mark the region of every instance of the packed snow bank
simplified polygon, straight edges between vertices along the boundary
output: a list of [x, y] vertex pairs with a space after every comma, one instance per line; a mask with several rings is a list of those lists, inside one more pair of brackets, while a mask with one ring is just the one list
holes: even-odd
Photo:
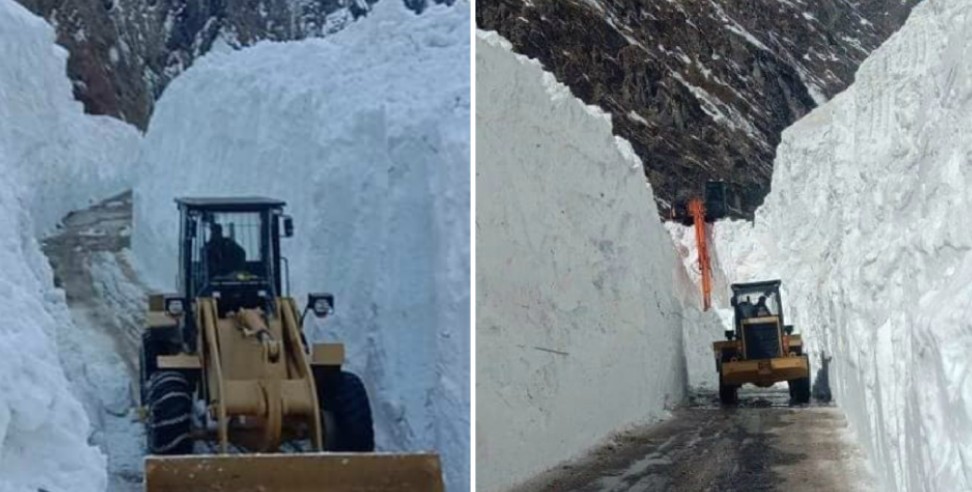
[[670, 238], [658, 221], [651, 190], [644, 181], [642, 166], [627, 142], [612, 135], [610, 116], [577, 100], [535, 61], [512, 53], [509, 44], [494, 33], [479, 33], [477, 41], [477, 465], [477, 487], [488, 492], [505, 489], [590, 448], [617, 430], [665, 416], [667, 407], [683, 400], [686, 380], [682, 345], [683, 295], [689, 295], [691, 283], [675, 257]]
[[84, 207], [93, 201], [125, 190], [129, 185], [131, 159], [137, 154], [140, 137], [135, 128], [111, 117], [84, 115], [81, 103], [73, 99], [71, 82], [66, 75], [67, 52], [54, 44], [55, 32], [42, 18], [35, 16], [11, 0], [1, 0], [0, 5], [0, 85], [0, 152], [7, 158], [4, 174], [12, 174], [11, 182], [20, 183], [25, 191], [23, 195], [38, 232], [50, 231], [67, 212]]
[[[3, 273], [0, 277], [0, 307], [7, 316], [0, 328], [0, 417], [0, 491], [103, 491], [106, 485], [105, 459], [98, 449], [87, 444], [89, 421], [80, 403], [71, 392], [58, 358], [55, 340], [59, 331], [71, 328], [71, 319], [62, 291], [53, 287], [50, 267], [34, 236], [33, 223], [16, 191], [18, 187], [5, 176], [0, 179], [0, 226], [5, 232], [0, 238], [0, 263]], [[0, 169], [9, 169], [5, 155], [0, 152]], [[6, 26], [3, 11], [5, 7], [0, 4], [0, 26]]]
[[367, 18], [330, 37], [291, 43], [265, 43], [231, 54], [209, 54], [171, 84], [158, 103], [145, 140], [135, 195], [134, 250], [146, 278], [158, 288], [172, 289], [176, 271], [177, 213], [173, 200], [175, 196], [263, 195], [285, 199], [296, 226], [296, 237], [285, 242], [295, 294], [326, 290], [336, 294], [338, 311], [319, 335], [347, 343], [349, 368], [363, 376], [372, 399], [379, 448], [387, 450], [435, 450], [442, 453], [449, 491], [468, 489], [469, 405], [469, 13], [468, 4], [434, 7], [417, 16], [398, 2], [380, 2]]
[[792, 320], [805, 331], [811, 350], [832, 356], [830, 380], [837, 399], [873, 461], [882, 490], [972, 491], [972, 329], [972, 230], [962, 222], [972, 206], [972, 52], [972, 3], [958, 0], [928, 0], [917, 5], [905, 26], [861, 66], [853, 86], [785, 131], [777, 157], [771, 193], [757, 215], [756, 229], [735, 223], [718, 230], [720, 255], [732, 255], [741, 267], [734, 278], [760, 275], [753, 265], [770, 265], [764, 276], [780, 274], [787, 288]]
[[0, 308], [7, 316], [0, 330], [0, 447], [0, 491], [102, 491], [106, 486], [105, 459], [97, 448], [88, 445], [89, 421], [79, 401], [73, 396], [57, 355], [62, 336], [75, 330], [61, 290], [53, 287], [51, 270], [37, 243], [36, 234], [50, 230], [65, 213], [110, 190], [124, 188], [126, 158], [135, 154], [139, 136], [134, 129], [114, 120], [83, 115], [81, 105], [72, 99], [71, 86], [65, 72], [66, 52], [54, 45], [55, 30], [11, 0], [0, 0], [0, 173], [0, 228], [4, 231], [0, 253]]

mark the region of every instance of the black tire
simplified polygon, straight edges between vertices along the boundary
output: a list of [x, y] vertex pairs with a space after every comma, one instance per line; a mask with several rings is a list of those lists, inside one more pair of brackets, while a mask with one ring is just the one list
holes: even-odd
[[723, 405], [736, 405], [738, 402], [738, 385], [731, 385], [723, 383], [722, 374], [722, 364], [730, 362], [735, 352], [723, 351], [718, 364], [719, 384], [719, 391], [720, 403]]
[[144, 344], [143, 349], [139, 351], [139, 378], [138, 382], [139, 398], [139, 403], [142, 407], [146, 405], [146, 387], [147, 383], [146, 379], [147, 375], [147, 370], [145, 366]]
[[192, 424], [193, 393], [191, 385], [185, 375], [174, 371], [158, 371], [150, 376], [146, 391], [147, 407], [146, 436], [148, 453], [158, 455], [170, 455], [191, 454], [193, 450], [193, 441], [191, 436]]
[[788, 385], [790, 394], [791, 402], [798, 404], [806, 404], [810, 403], [811, 397], [811, 386], [809, 357], [807, 357], [807, 365], [808, 373], [807, 377], [788, 381]]
[[371, 452], [375, 450], [373, 422], [369, 399], [363, 382], [353, 373], [335, 370], [321, 375], [319, 395], [322, 413], [322, 417], [325, 421], [325, 447], [326, 451], [347, 452]]
[[720, 376], [719, 390], [720, 402], [724, 405], [736, 405], [738, 402], [738, 390], [739, 386], [724, 384]]
[[144, 331], [141, 336], [142, 342], [141, 349], [139, 353], [139, 364], [140, 378], [139, 383], [140, 397], [140, 401], [143, 406], [147, 404], [147, 389], [150, 376], [157, 370], [156, 358], [158, 351], [156, 347], [149, 331]]
[[806, 404], [810, 402], [811, 394], [811, 388], [810, 377], [796, 379], [788, 381], [791, 400], [793, 403], [802, 404]]

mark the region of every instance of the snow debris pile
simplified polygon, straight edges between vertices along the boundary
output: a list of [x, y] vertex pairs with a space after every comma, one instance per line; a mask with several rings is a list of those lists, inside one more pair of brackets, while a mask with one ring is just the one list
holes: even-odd
[[695, 302], [693, 286], [676, 258], [670, 238], [658, 220], [651, 189], [645, 184], [642, 167], [627, 141], [613, 136], [610, 117], [598, 108], [584, 105], [535, 61], [512, 53], [509, 44], [495, 33], [479, 33], [477, 41], [477, 318], [477, 435], [478, 487], [487, 491], [503, 490], [561, 462], [579, 455], [614, 432], [666, 416], [666, 408], [683, 400], [686, 384], [682, 337], [685, 298]]
[[54, 288], [51, 269], [37, 242], [37, 233], [50, 230], [67, 211], [85, 205], [90, 198], [125, 188], [125, 158], [136, 153], [140, 135], [132, 128], [109, 118], [83, 115], [81, 105], [72, 99], [71, 86], [65, 72], [66, 52], [54, 45], [55, 33], [49, 25], [11, 0], [0, 0], [0, 153], [0, 227], [4, 232], [0, 249], [0, 308], [8, 317], [0, 328], [0, 445], [0, 491], [101, 491], [106, 487], [105, 457], [88, 443], [89, 421], [80, 402], [72, 394], [58, 357], [59, 334], [74, 329], [62, 290]]
[[158, 103], [144, 143], [135, 191], [134, 251], [146, 279], [156, 288], [172, 290], [176, 272], [178, 223], [174, 197], [259, 195], [285, 199], [295, 223], [295, 237], [284, 242], [295, 298], [310, 292], [329, 291], [336, 295], [338, 313], [323, 324], [316, 338], [346, 342], [349, 369], [361, 375], [371, 395], [379, 449], [409, 451], [434, 450], [442, 454], [449, 491], [468, 489], [469, 367], [469, 18], [468, 5], [432, 7], [418, 16], [399, 2], [379, 2], [369, 17], [328, 38], [284, 43], [262, 43], [235, 53], [208, 55], [172, 83]]
[[929, 0], [918, 5], [905, 26], [863, 64], [852, 87], [787, 130], [778, 152], [771, 193], [758, 215], [755, 229], [736, 223], [720, 224], [718, 248], [727, 268], [741, 267], [728, 275], [742, 281], [759, 273], [752, 265], [768, 265], [762, 276], [780, 275], [787, 287], [791, 316], [817, 356], [824, 352], [832, 358], [829, 377], [834, 393], [874, 464], [880, 490], [972, 491], [972, 360], [969, 356], [972, 339], [972, 230], [961, 222], [972, 205], [972, 61], [972, 3], [954, 0]]

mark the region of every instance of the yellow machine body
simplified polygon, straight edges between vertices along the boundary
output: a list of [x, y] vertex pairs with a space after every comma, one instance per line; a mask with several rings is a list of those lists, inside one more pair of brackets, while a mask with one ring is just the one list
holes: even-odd
[[200, 336], [199, 353], [210, 411], [216, 419], [220, 452], [227, 453], [230, 442], [260, 452], [275, 451], [286, 433], [289, 438], [300, 437], [301, 429], [309, 439], [314, 450], [323, 450], [321, 422], [316, 389], [310, 363], [302, 348], [297, 321], [299, 317], [292, 298], [277, 298], [275, 316], [268, 316], [256, 310], [242, 310], [219, 319], [216, 299], [197, 299], [196, 313]]
[[[323, 453], [326, 431], [319, 406], [318, 391], [312, 367], [319, 366], [339, 368], [344, 362], [344, 349], [342, 344], [315, 344], [305, 353], [300, 335], [299, 312], [292, 298], [276, 299], [276, 312], [269, 316], [260, 310], [243, 309], [219, 316], [218, 299], [198, 298], [194, 310], [199, 341], [197, 353], [159, 356], [156, 361], [160, 369], [198, 371], [210, 419], [216, 423], [215, 428], [193, 437], [215, 443], [218, 454], [175, 456], [150, 456], [146, 458], [145, 488], [147, 492], [182, 491], [259, 491], [263, 492], [360, 491], [410, 492], [444, 490], [439, 458], [435, 454]], [[163, 312], [149, 311], [150, 328], [171, 328], [177, 321]], [[289, 454], [277, 453], [282, 442], [301, 441], [311, 452]]]
[[301, 454], [272, 454], [153, 457], [146, 460], [146, 490], [151, 492], [335, 492], [444, 492], [439, 459], [435, 454], [378, 454], [305, 453]]
[[[721, 365], [720, 376], [724, 384], [739, 385], [750, 383], [761, 387], [767, 387], [776, 383], [809, 377], [809, 358], [803, 354], [803, 344], [801, 336], [797, 334], [785, 335], [779, 318], [775, 316], [760, 317], [741, 321], [742, 330], [746, 330], [749, 325], [776, 323], [781, 346], [779, 353], [784, 356], [761, 359], [746, 359], [744, 355], [748, 353], [746, 345], [746, 337], [742, 336], [735, 340], [713, 342], [714, 355]], [[728, 360], [720, 360], [725, 352], [737, 354]]]
[[293, 236], [293, 219], [284, 213], [285, 202], [267, 197], [183, 197], [175, 200], [179, 210], [178, 267], [174, 293], [151, 295], [139, 357], [139, 379], [146, 438], [145, 485], [146, 492], [180, 491], [341, 492], [442, 492], [443, 486], [441, 467], [437, 455], [375, 453], [373, 418], [365, 384], [358, 376], [344, 369], [344, 346], [338, 343], [308, 345], [303, 330], [304, 315], [311, 314], [321, 320], [334, 312], [334, 295], [326, 292], [308, 293], [306, 309], [300, 310], [289, 294], [290, 273], [280, 241]]

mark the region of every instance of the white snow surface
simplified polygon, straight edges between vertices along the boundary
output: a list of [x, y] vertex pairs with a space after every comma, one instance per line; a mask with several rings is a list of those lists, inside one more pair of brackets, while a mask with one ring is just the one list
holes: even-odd
[[88, 442], [90, 425], [83, 408], [71, 390], [57, 353], [61, 336], [75, 330], [62, 291], [53, 286], [51, 269], [37, 242], [37, 234], [51, 230], [64, 214], [98, 196], [124, 188], [127, 156], [135, 154], [140, 136], [134, 128], [109, 118], [83, 115], [81, 104], [74, 100], [65, 68], [66, 52], [54, 44], [55, 32], [48, 24], [11, 0], [0, 0], [0, 163], [0, 228], [5, 231], [0, 240], [0, 307], [7, 317], [0, 330], [0, 447], [0, 491], [104, 491], [107, 482], [105, 457]]
[[174, 288], [178, 226], [175, 196], [261, 195], [285, 199], [295, 223], [296, 237], [285, 240], [284, 253], [289, 258], [293, 290], [298, 299], [308, 292], [329, 291], [336, 295], [337, 314], [326, 321], [313, 338], [345, 342], [349, 369], [361, 375], [371, 396], [379, 449], [398, 451], [434, 450], [442, 454], [448, 491], [469, 489], [469, 259], [470, 130], [469, 125], [469, 5], [434, 6], [417, 16], [398, 2], [379, 2], [367, 18], [328, 38], [284, 43], [265, 42], [234, 53], [214, 53], [204, 57], [171, 84], [157, 104], [143, 147], [135, 190], [133, 247], [144, 279], [166, 292]]
[[49, 232], [68, 211], [83, 208], [95, 200], [126, 190], [130, 179], [130, 158], [137, 153], [140, 136], [135, 128], [112, 117], [84, 115], [82, 103], [74, 100], [71, 83], [66, 74], [67, 51], [54, 44], [55, 32], [46, 22], [10, 0], [3, 0], [0, 4], [0, 61], [0, 147], [0, 152], [6, 159], [4, 173], [13, 175], [11, 181], [20, 183], [26, 191], [23, 196], [39, 233]]
[[736, 281], [779, 276], [787, 288], [788, 312], [817, 358], [823, 350], [832, 358], [830, 379], [836, 397], [872, 461], [881, 490], [944, 491], [972, 490], [972, 271], [972, 230], [964, 224], [972, 199], [972, 2], [957, 0], [925, 0], [914, 9], [907, 23], [861, 66], [853, 86], [785, 131], [777, 155], [771, 193], [757, 215], [755, 228], [738, 222], [717, 225], [716, 246], [728, 276]]
[[[93, 491], [104, 490], [106, 484], [105, 459], [101, 452], [87, 443], [89, 422], [80, 403], [71, 392], [58, 359], [55, 339], [59, 330], [71, 327], [71, 316], [64, 302], [64, 293], [52, 285], [50, 268], [34, 236], [33, 223], [18, 195], [19, 187], [3, 175], [0, 179], [0, 225], [6, 233], [0, 236], [0, 265], [4, 266], [0, 280], [0, 307], [7, 317], [0, 330], [0, 370], [4, 376], [0, 381], [0, 491]], [[0, 169], [7, 169], [7, 163], [0, 153]]]
[[[495, 33], [478, 32], [476, 45], [477, 99], [477, 489], [489, 492], [504, 490], [593, 447], [619, 430], [668, 416], [667, 408], [682, 401], [687, 384], [682, 335], [684, 319], [694, 325], [699, 311], [682, 300], [697, 302], [691, 282], [677, 259], [670, 238], [659, 221], [651, 190], [644, 181], [642, 166], [627, 141], [613, 136], [610, 117], [598, 108], [585, 105], [535, 61], [513, 53], [509, 44]], [[714, 372], [711, 355], [704, 364]]]
[[[5, 176], [0, 179], [0, 225], [6, 232], [0, 240], [0, 264], [4, 267], [0, 280], [0, 308], [8, 315], [0, 330], [0, 419], [0, 491], [35, 491], [42, 489], [54, 492], [104, 490], [107, 478], [105, 458], [97, 448], [87, 444], [89, 421], [80, 403], [72, 393], [59, 361], [55, 340], [60, 330], [72, 328], [71, 316], [66, 306], [63, 291], [53, 287], [50, 267], [34, 236], [33, 223], [17, 191], [18, 187]], [[0, 153], [0, 169], [7, 169], [6, 157]], [[6, 7], [0, 6], [0, 26], [4, 22], [2, 10]]]
[[[713, 342], [724, 340], [724, 331], [732, 328], [733, 316], [732, 308], [728, 308], [729, 284], [720, 267], [718, 255], [710, 248], [709, 254], [712, 267], [712, 308], [707, 312], [702, 311], [701, 269], [698, 263], [698, 251], [694, 228], [684, 226], [676, 222], [666, 222], [664, 225], [673, 241], [677, 257], [682, 261], [684, 278], [677, 283], [679, 296], [687, 301], [689, 309], [684, 310], [683, 331], [685, 360], [689, 387], [694, 390], [704, 390], [713, 391], [718, 389], [718, 376], [712, 349]], [[712, 228], [707, 228], [709, 244], [713, 241]]]

